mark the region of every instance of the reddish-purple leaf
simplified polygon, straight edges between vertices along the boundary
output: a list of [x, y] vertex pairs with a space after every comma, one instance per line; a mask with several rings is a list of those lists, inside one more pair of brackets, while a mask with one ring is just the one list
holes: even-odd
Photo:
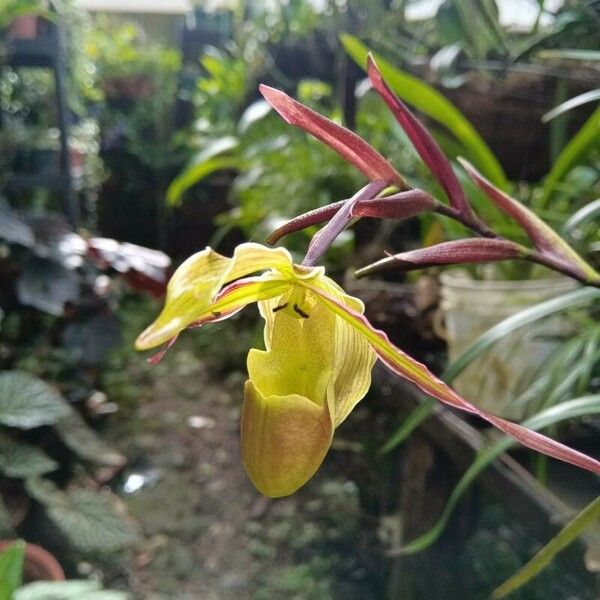
[[344, 205], [349, 200], [345, 199], [340, 201], [309, 211], [294, 218], [288, 221], [270, 233], [266, 240], [268, 244], [272, 245], [276, 243], [283, 237], [287, 235], [301, 230], [311, 226], [320, 224], [332, 218]]
[[506, 240], [479, 238], [465, 239], [445, 242], [428, 247], [405, 252], [389, 256], [361, 269], [356, 272], [356, 276], [363, 276], [378, 271], [394, 268], [409, 270], [424, 268], [432, 266], [465, 263], [485, 263], [526, 257], [529, 253], [528, 249], [516, 243]]
[[408, 185], [404, 179], [384, 157], [356, 134], [298, 102], [283, 92], [265, 85], [261, 83], [259, 90], [270, 105], [290, 124], [309, 133], [330, 147], [346, 160], [358, 168], [372, 181], [382, 180], [401, 189], [407, 189]]
[[373, 86], [387, 105], [409, 138], [422, 159], [445, 190], [451, 205], [456, 209], [458, 213], [470, 220], [478, 220], [474, 214], [449, 161], [433, 138], [422, 123], [418, 120], [405, 104], [398, 98], [385, 82], [373, 57], [369, 55], [367, 63], [367, 72]]
[[318, 288], [307, 285], [307, 287], [341, 318], [365, 335], [381, 361], [393, 372], [410, 381], [429, 395], [452, 407], [480, 416], [519, 442], [530, 448], [562, 461], [572, 464], [600, 475], [600, 465], [599, 461], [547, 437], [484, 411], [463, 398], [428, 370], [426, 366], [409, 356], [390, 342], [385, 333], [374, 328], [363, 314], [353, 310]]
[[600, 279], [600, 275], [568, 244], [549, 226], [528, 208], [518, 201], [500, 190], [475, 169], [473, 165], [463, 158], [459, 157], [459, 161], [470, 177], [495, 205], [520, 224], [542, 256], [554, 257], [565, 263], [586, 279], [597, 284]]

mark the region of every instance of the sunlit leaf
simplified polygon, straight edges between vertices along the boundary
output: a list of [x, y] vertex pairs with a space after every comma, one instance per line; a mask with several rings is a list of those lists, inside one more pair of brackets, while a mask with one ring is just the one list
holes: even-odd
[[597, 146], [600, 142], [600, 107], [598, 107], [560, 153], [554, 162], [552, 167], [545, 179], [543, 184], [541, 197], [539, 201], [540, 208], [546, 207], [558, 184], [571, 169], [576, 166], [579, 160], [590, 151], [592, 147]]
[[0, 554], [0, 600], [12, 600], [14, 592], [21, 584], [25, 550], [25, 542], [18, 540], [7, 549]]

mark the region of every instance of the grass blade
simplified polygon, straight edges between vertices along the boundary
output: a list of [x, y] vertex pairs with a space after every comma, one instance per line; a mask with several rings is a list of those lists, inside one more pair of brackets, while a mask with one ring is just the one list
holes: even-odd
[[600, 517], [600, 496], [579, 513], [555, 536], [520, 570], [492, 592], [492, 600], [498, 600], [505, 597], [524, 585], [541, 572], [555, 557], [561, 551], [570, 544], [587, 528], [596, 522]]

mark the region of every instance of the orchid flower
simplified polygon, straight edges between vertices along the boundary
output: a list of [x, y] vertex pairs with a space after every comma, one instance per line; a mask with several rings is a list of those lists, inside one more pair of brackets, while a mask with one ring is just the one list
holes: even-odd
[[[478, 415], [530, 448], [600, 474], [600, 462], [537, 433], [483, 411], [462, 398], [421, 364], [392, 344], [384, 333], [374, 328], [364, 316], [364, 305], [360, 300], [347, 294], [318, 266], [295, 264], [285, 248], [269, 248], [252, 242], [237, 246], [231, 259], [208, 248], [192, 256], [179, 267], [168, 284], [166, 302], [161, 315], [137, 338], [136, 347], [141, 350], [172, 344], [182, 330], [224, 320], [249, 304], [257, 303], [264, 322], [264, 349], [250, 349], [247, 361], [248, 379], [245, 385], [241, 424], [241, 443], [244, 466], [255, 487], [267, 496], [278, 497], [292, 494], [312, 477], [322, 462], [331, 444], [335, 428], [340, 425], [369, 389], [372, 369], [377, 359], [394, 372], [412, 382], [426, 393], [453, 407]], [[343, 223], [333, 223], [336, 230]]]

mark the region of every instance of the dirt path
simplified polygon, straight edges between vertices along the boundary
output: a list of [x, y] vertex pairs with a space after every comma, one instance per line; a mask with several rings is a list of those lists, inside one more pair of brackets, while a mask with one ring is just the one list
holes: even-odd
[[151, 371], [151, 385], [132, 417], [127, 418], [118, 434], [120, 446], [131, 462], [122, 482], [126, 504], [143, 529], [144, 539], [118, 583], [141, 599], [221, 600], [270, 599], [327, 600], [333, 597], [364, 598], [377, 597], [369, 590], [380, 583], [370, 581], [366, 566], [373, 563], [372, 547], [376, 540], [373, 524], [365, 531], [356, 484], [337, 472], [339, 456], [333, 457], [312, 483], [292, 498], [274, 501], [264, 498], [251, 486], [241, 466], [239, 442], [239, 420], [244, 376], [235, 371], [221, 381], [186, 348], [174, 348], [165, 360]]

